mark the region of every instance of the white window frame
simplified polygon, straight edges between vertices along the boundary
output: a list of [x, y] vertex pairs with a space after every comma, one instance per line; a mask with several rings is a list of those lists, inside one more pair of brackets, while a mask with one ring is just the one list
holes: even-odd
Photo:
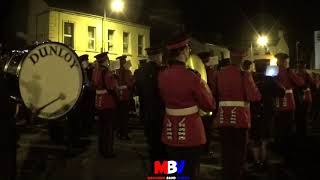
[[[72, 47], [70, 47], [74, 49], [75, 47], [75, 24], [74, 22], [64, 21], [63, 22], [63, 43], [65, 43], [65, 37], [73, 38], [72, 39]], [[72, 24], [73, 28], [71, 34], [65, 34], [65, 26], [67, 23], [70, 24]]]
[[[88, 50], [92, 50], [95, 51], [96, 47], [96, 27], [92, 26], [88, 26]], [[90, 37], [89, 34], [89, 28], [92, 28], [93, 30], [93, 37]], [[89, 46], [89, 42], [91, 41], [95, 42], [93, 44], [93, 48], [90, 48]]]
[[[141, 34], [138, 34], [138, 41], [137, 39], [138, 43], [137, 41], [138, 47], [138, 56], [145, 56], [144, 48], [145, 46], [145, 36]], [[142, 37], [142, 44], [139, 44], [139, 38]], [[139, 54], [139, 50], [140, 46], [142, 46], [141, 49], [141, 54]]]
[[[107, 48], [109, 52], [114, 52], [115, 50], [114, 35], [115, 37], [115, 30], [111, 29], [108, 29], [107, 33], [108, 31], [107, 38]], [[112, 39], [109, 39], [110, 36], [108, 35], [110, 35], [109, 32], [112, 32]], [[112, 50], [110, 50], [110, 48], [109, 44], [112, 44]]]
[[[130, 54], [131, 50], [130, 52], [130, 33], [128, 32], [123, 32], [122, 36], [123, 40], [122, 46], [123, 54]], [[124, 35], [125, 33], [128, 34], [127, 50], [127, 52], [124, 52], [124, 44], [125, 46], [124, 39]]]

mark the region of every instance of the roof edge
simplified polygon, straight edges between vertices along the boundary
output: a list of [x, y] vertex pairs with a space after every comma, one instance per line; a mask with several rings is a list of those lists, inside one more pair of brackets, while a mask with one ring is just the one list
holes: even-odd
[[[49, 11], [54, 11], [63, 12], [79, 15], [88, 16], [102, 19], [105, 17], [101, 16], [92, 14], [81, 12], [71, 10], [60, 8], [54, 7], [47, 4], [49, 8]], [[139, 26], [143, 28], [148, 29], [149, 29], [150, 31], [151, 27], [143, 24], [140, 24], [127, 21], [115, 19], [107, 17], [106, 20], [108, 20], [114, 22], [128, 25], [133, 26]]]

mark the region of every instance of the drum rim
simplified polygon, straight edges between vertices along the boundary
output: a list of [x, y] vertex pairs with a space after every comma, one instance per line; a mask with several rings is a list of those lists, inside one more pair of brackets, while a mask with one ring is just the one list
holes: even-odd
[[21, 59], [18, 65], [17, 64], [17, 68], [15, 74], [18, 79], [19, 79], [20, 70], [21, 70], [22, 63], [24, 60], [26, 55], [28, 55], [28, 53], [18, 54], [19, 53], [14, 53], [6, 63], [3, 69], [3, 72], [11, 74], [11, 73], [8, 72], [8, 69], [10, 64], [15, 57], [21, 56]]
[[[82, 98], [84, 89], [84, 72], [81, 66], [81, 64], [79, 60], [79, 57], [75, 51], [75, 50], [68, 46], [62, 43], [58, 42], [47, 41], [38, 44], [35, 46], [29, 49], [28, 48], [28, 53], [26, 53], [26, 54], [20, 62], [20, 69], [22, 66], [22, 62], [24, 62], [26, 57], [30, 54], [29, 53], [38, 47], [45, 44], [57, 44], [63, 46], [71, 51], [76, 58], [79, 64], [81, 73], [81, 77], [82, 81], [79, 95], [75, 103], [72, 108], [69, 109], [66, 113], [62, 115], [56, 116], [53, 118], [45, 118], [37, 116], [37, 118], [48, 120], [53, 120], [62, 119], [66, 117], [72, 112], [73, 112], [80, 102]], [[23, 104], [27, 107], [25, 102], [23, 98], [22, 97], [20, 87], [20, 70], [19, 73], [18, 79], [19, 87], [19, 91]], [[30, 110], [29, 107], [28, 109]]]

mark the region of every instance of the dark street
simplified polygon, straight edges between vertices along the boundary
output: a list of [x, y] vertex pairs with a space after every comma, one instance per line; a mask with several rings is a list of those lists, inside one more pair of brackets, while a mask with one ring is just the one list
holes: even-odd
[[[17, 170], [18, 170], [18, 180], [54, 180], [58, 179], [63, 180], [73, 179], [84, 180], [103, 180], [107, 179], [114, 180], [142, 180], [146, 179], [148, 168], [148, 158], [147, 149], [141, 123], [136, 119], [131, 119], [130, 122], [132, 141], [128, 142], [116, 139], [115, 146], [115, 150], [117, 157], [113, 159], [105, 159], [97, 154], [97, 138], [94, 134], [87, 138], [81, 140], [86, 144], [85, 148], [81, 148], [69, 150], [63, 145], [55, 145], [48, 141], [48, 134], [44, 124], [40, 125], [36, 128], [25, 128], [21, 134], [19, 142]], [[293, 140], [290, 144], [290, 151], [288, 154], [289, 164], [283, 165], [283, 158], [272, 151], [269, 155], [269, 166], [267, 171], [257, 172], [249, 167], [253, 164], [247, 163], [247, 174], [248, 180], [302, 180], [307, 179], [309, 180], [318, 179], [317, 174], [319, 158], [320, 144], [320, 129], [311, 129], [308, 137], [302, 141]], [[205, 155], [202, 155], [201, 169], [200, 174], [200, 180], [219, 180], [221, 168], [220, 161], [221, 156], [219, 150], [218, 135], [216, 132], [211, 135], [215, 140], [212, 144], [213, 156], [209, 157]]]

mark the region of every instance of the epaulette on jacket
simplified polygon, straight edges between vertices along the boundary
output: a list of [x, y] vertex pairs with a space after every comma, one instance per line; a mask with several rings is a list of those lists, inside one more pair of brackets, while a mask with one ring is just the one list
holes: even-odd
[[200, 75], [201, 74], [197, 71], [193, 69], [189, 68], [187, 68], [187, 69], [196, 75]]

